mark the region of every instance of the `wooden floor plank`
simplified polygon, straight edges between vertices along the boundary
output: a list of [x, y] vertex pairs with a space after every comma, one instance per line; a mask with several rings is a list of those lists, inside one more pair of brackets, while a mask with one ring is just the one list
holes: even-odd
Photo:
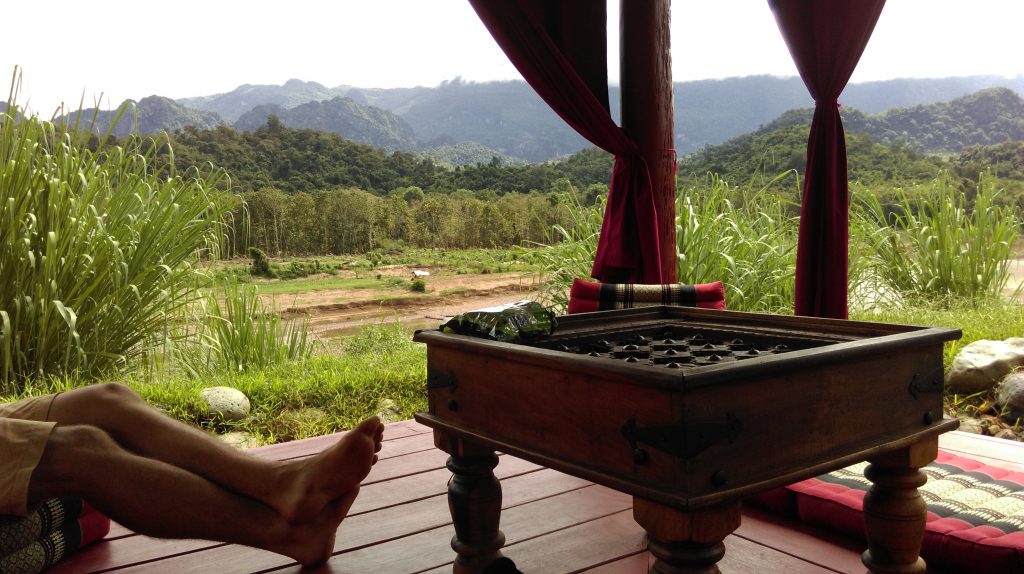
[[648, 552], [644, 551], [620, 559], [591, 568], [580, 571], [587, 574], [647, 574], [651, 561], [651, 557]]
[[743, 508], [742, 522], [734, 535], [793, 556], [798, 556], [807, 561], [837, 572], [863, 573], [865, 569], [860, 560], [860, 556], [866, 546], [863, 542], [818, 529], [799, 522], [776, 515], [759, 508], [747, 506]]

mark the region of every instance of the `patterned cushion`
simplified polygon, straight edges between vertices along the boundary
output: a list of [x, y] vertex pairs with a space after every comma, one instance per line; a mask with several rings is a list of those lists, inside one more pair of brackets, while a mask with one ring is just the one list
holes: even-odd
[[0, 516], [0, 574], [37, 574], [81, 547], [106, 536], [110, 528], [110, 520], [81, 499], [69, 497], [47, 500], [26, 517]]
[[658, 305], [671, 305], [717, 309], [722, 310], [726, 308], [724, 287], [721, 281], [695, 285], [677, 284], [653, 285], [600, 283], [575, 279], [571, 287], [567, 314]]
[[[988, 465], [939, 450], [937, 460], [922, 469], [929, 479], [919, 490], [928, 505], [928, 520], [921, 553], [926, 561], [947, 570], [984, 574], [1024, 573], [1024, 473]], [[871, 483], [862, 475], [867, 463], [859, 463], [849, 467], [787, 486], [755, 498], [761, 504], [783, 511], [794, 508], [802, 521], [864, 539], [862, 509], [864, 496]]]

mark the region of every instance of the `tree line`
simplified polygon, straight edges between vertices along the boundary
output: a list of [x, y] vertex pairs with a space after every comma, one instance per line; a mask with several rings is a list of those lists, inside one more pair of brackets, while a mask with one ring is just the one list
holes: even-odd
[[[559, 201], [556, 194], [508, 194], [488, 197], [465, 190], [450, 194], [426, 193], [419, 187], [407, 186], [384, 196], [353, 188], [342, 188], [311, 193], [303, 192], [289, 194], [270, 188], [239, 194], [232, 211], [231, 239], [236, 248], [257, 247], [271, 255], [315, 255], [368, 252], [377, 249], [392, 249], [401, 245], [441, 248], [505, 247], [515, 245], [550, 242], [554, 225], [567, 225], [571, 217], [565, 202]], [[560, 185], [568, 192], [571, 185], [564, 179]]]

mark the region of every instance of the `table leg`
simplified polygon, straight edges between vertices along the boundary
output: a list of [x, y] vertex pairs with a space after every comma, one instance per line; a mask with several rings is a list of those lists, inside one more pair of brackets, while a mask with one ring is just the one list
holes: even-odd
[[706, 509], [688, 512], [634, 497], [633, 511], [635, 520], [648, 532], [648, 550], [657, 558], [648, 574], [720, 574], [717, 563], [725, 554], [724, 538], [740, 526], [739, 502], [732, 502]]
[[453, 474], [448, 486], [449, 506], [456, 533], [451, 542], [452, 547], [458, 555], [454, 562], [453, 574], [480, 574], [493, 562], [502, 557], [500, 550], [506, 540], [499, 528], [502, 495], [500, 483], [492, 472], [499, 460], [494, 450], [435, 432], [435, 443], [451, 455], [446, 465]]
[[862, 561], [872, 574], [924, 574], [926, 570], [925, 562], [919, 555], [924, 534], [927, 515], [927, 506], [917, 489], [926, 482], [927, 476], [919, 470], [937, 457], [937, 438], [932, 438], [912, 446], [870, 459], [870, 464], [865, 471], [865, 476], [874, 483], [863, 500], [865, 527], [869, 549], [862, 554]]

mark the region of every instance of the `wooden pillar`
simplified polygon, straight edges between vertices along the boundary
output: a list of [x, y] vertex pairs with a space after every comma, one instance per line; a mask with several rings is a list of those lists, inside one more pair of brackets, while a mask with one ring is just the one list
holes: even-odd
[[657, 208], [663, 282], [668, 283], [676, 282], [675, 205], [674, 100], [671, 67], [670, 34], [670, 0], [620, 0], [620, 56], [621, 110], [622, 126], [637, 143], [650, 169]]

